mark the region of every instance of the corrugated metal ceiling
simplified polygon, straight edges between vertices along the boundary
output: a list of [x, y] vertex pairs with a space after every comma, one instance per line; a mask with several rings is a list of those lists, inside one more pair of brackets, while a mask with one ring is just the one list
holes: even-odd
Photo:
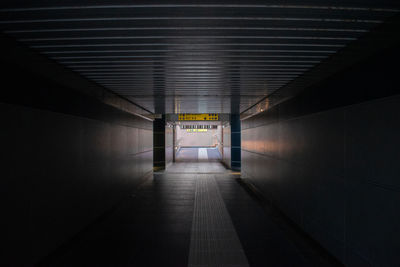
[[399, 12], [399, 1], [366, 0], [362, 1], [233, 1], [179, 1], [171, 2], [149, 1], [50, 1], [39, 0], [35, 1], [3, 1], [0, 5], [0, 27], [3, 31], [69, 68], [126, 98], [156, 113], [200, 112], [227, 113], [242, 111], [301, 75], [384, 21]]

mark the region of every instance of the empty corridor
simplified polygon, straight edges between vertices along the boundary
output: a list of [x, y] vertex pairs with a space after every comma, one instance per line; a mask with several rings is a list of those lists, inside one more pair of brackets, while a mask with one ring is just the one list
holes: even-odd
[[156, 173], [150, 177], [134, 192], [111, 212], [81, 233], [73, 240], [42, 261], [41, 266], [79, 265], [124, 266], [295, 266], [335, 266], [337, 263], [292, 229], [288, 223], [270, 207], [250, 193], [248, 187], [239, 179], [240, 175], [225, 169], [222, 164], [215, 162], [184, 162], [172, 164], [166, 171]]

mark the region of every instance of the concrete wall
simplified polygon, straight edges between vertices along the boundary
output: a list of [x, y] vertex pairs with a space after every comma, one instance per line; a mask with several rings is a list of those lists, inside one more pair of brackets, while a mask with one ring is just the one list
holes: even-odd
[[218, 125], [216, 136], [217, 142], [217, 148], [220, 154], [222, 155], [223, 153], [223, 142], [222, 138], [223, 140], [222, 133], [222, 125]]
[[135, 127], [65, 114], [8, 104], [0, 104], [2, 127], [0, 134], [2, 171], [0, 199], [3, 225], [0, 229], [0, 243], [2, 243], [2, 261], [16, 263], [31, 263], [41, 259], [112, 207], [120, 200], [128, 195], [131, 191], [142, 179], [145, 174], [152, 170], [152, 123], [141, 119]]
[[188, 133], [186, 129], [181, 129], [178, 125], [177, 128], [177, 140], [179, 140], [179, 146], [182, 147], [191, 147], [189, 146], [198, 147], [206, 147], [217, 146], [218, 144], [218, 133], [220, 133], [221, 132], [217, 129], [207, 129], [207, 132], [189, 132]]
[[223, 160], [222, 160], [225, 165], [229, 168], [231, 168], [231, 128], [229, 124], [226, 124], [223, 129]]
[[262, 116], [242, 122], [242, 176], [247, 177], [294, 221], [345, 264], [351, 266], [392, 266], [400, 261], [400, 219], [398, 208], [400, 201], [400, 168], [398, 162], [400, 155], [399, 144], [400, 129], [399, 116], [400, 97], [398, 96], [288, 119], [281, 117], [277, 108]]
[[398, 87], [399, 68], [392, 68], [400, 58], [399, 49], [385, 49], [311, 87], [294, 97], [264, 112], [242, 121], [242, 175], [249, 178], [264, 194], [268, 198], [298, 225], [347, 266], [399, 266], [400, 260], [400, 215], [398, 206], [400, 202], [400, 166], [398, 162], [400, 155], [400, 108], [400, 99]]
[[174, 153], [173, 140], [174, 136], [173, 135], [173, 128], [168, 126], [166, 127], [165, 128], [165, 154], [166, 166], [167, 166], [173, 162], [174, 155], [172, 154]]
[[[104, 99], [112, 96], [107, 90], [32, 52], [18, 54], [16, 61], [26, 60], [27, 64], [15, 64], [12, 57], [3, 58], [9, 50], [16, 51], [15, 47], [7, 47], [2, 44], [0, 60], [5, 69], [2, 76], [3, 90], [0, 96], [0, 160], [1, 164], [0, 195], [1, 224], [0, 231], [0, 265], [17, 266], [23, 264], [30, 266], [48, 255], [117, 204], [122, 199], [129, 196], [134, 188], [142, 181], [145, 174], [152, 171], [153, 159], [153, 133], [152, 122], [104, 103]], [[112, 103], [121, 103], [121, 108], [134, 105], [113, 95]], [[137, 106], [132, 110], [141, 110]]]

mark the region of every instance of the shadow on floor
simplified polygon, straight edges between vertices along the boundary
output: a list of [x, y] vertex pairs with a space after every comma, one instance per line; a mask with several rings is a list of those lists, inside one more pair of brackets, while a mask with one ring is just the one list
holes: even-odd
[[[306, 242], [298, 242], [298, 237], [293, 232], [287, 231], [279, 225], [284, 221], [276, 220], [276, 213], [269, 212], [238, 180], [241, 176], [228, 170], [219, 162], [180, 162], [172, 165], [165, 171], [155, 173], [115, 209], [85, 231], [79, 234], [75, 239], [42, 261], [38, 266], [169, 266], [173, 267], [188, 266], [190, 250], [193, 255], [204, 255], [191, 260], [204, 266], [338, 266], [339, 264], [324, 255]], [[236, 244], [236, 250], [243, 250], [245, 258], [241, 257], [241, 264], [235, 264], [235, 255], [231, 254], [228, 246], [219, 246], [222, 237], [225, 245], [231, 238]], [[198, 240], [204, 244], [218, 244], [211, 246], [199, 245]], [[232, 225], [229, 232], [225, 232], [227, 228], [223, 225]], [[210, 215], [218, 205], [220, 211]], [[216, 215], [227, 214], [221, 219]], [[196, 235], [196, 243], [192, 239]], [[205, 180], [210, 181], [204, 186]], [[193, 218], [197, 218], [195, 225]]]

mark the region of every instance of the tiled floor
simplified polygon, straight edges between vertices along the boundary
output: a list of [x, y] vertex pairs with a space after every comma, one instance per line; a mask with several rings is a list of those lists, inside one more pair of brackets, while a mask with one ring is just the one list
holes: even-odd
[[183, 162], [174, 164], [164, 172], [156, 173], [114, 211], [82, 234], [70, 244], [65, 246], [43, 262], [42, 266], [169, 266], [177, 267], [187, 266], [318, 266], [319, 259], [315, 260], [304, 254], [304, 248], [299, 248], [274, 221], [265, 210], [237, 181], [239, 175], [230, 172], [217, 162]]
[[220, 161], [222, 157], [218, 149], [217, 148], [203, 147], [205, 148], [195, 147], [183, 147], [179, 149], [179, 150], [176, 157], [177, 162], [218, 162]]
[[242, 246], [229, 215], [222, 198], [217, 184], [215, 175], [205, 174], [196, 174], [196, 181], [194, 211], [192, 227], [189, 260], [189, 267], [211, 266], [216, 267], [222, 266], [239, 267], [245, 267], [249, 266]]
[[164, 172], [167, 173], [173, 173], [177, 174], [186, 173], [195, 174], [202, 173], [206, 173], [210, 174], [215, 173], [227, 173], [226, 169], [221, 163], [217, 162], [178, 162], [173, 164]]

